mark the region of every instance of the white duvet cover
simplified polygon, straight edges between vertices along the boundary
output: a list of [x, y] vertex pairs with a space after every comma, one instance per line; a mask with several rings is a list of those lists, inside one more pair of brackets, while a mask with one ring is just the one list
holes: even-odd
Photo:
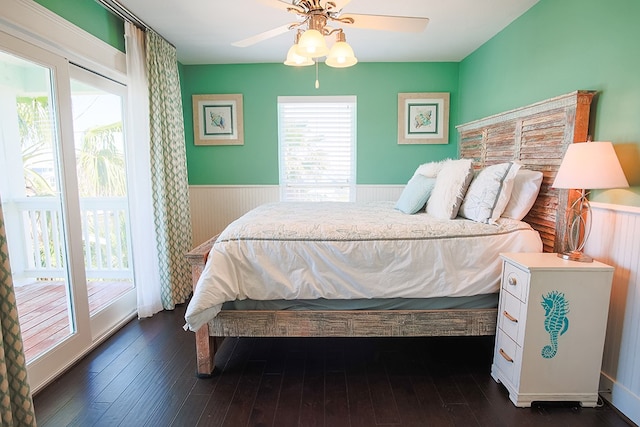
[[423, 213], [408, 215], [395, 210], [393, 202], [379, 202], [367, 204], [341, 203], [291, 203], [283, 202], [263, 205], [249, 212], [229, 225], [221, 234], [213, 246], [186, 312], [186, 327], [194, 331], [216, 316], [224, 302], [247, 298], [257, 300], [288, 299], [425, 298], [447, 296], [466, 296], [498, 292], [501, 267], [499, 252], [541, 252], [542, 244], [539, 234], [524, 222], [501, 218], [496, 226], [463, 219], [440, 220]]

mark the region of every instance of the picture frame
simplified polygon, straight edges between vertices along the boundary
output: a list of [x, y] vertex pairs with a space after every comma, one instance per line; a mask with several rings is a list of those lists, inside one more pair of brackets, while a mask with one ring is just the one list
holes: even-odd
[[446, 92], [430, 93], [398, 93], [398, 144], [448, 144], [449, 124], [449, 108], [450, 94]]
[[242, 94], [203, 94], [201, 95], [192, 95], [194, 128], [194, 145], [244, 145], [243, 118], [243, 98]]

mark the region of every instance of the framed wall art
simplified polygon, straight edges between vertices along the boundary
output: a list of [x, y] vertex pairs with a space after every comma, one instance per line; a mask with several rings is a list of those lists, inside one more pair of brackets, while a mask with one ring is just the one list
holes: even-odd
[[449, 103], [450, 95], [447, 91], [440, 93], [398, 93], [398, 144], [448, 144], [449, 117]]
[[243, 101], [242, 94], [225, 94], [223, 95], [192, 95], [194, 126], [194, 145], [244, 145], [243, 124]]

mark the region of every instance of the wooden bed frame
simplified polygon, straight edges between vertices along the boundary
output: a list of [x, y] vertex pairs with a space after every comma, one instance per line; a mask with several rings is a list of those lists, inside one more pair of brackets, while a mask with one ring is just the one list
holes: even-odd
[[[460, 135], [460, 158], [474, 158], [474, 167], [478, 169], [489, 165], [517, 159], [528, 169], [543, 171], [544, 177], [540, 193], [534, 206], [525, 220], [541, 234], [545, 252], [557, 252], [563, 249], [567, 237], [563, 235], [566, 208], [576, 195], [571, 192], [554, 190], [550, 188], [567, 146], [572, 143], [586, 141], [589, 133], [589, 118], [590, 108], [595, 91], [578, 91], [461, 125], [457, 127]], [[203, 325], [196, 333], [197, 376], [203, 378], [211, 376], [215, 368], [214, 357], [221, 338], [228, 336], [302, 337], [423, 336], [478, 336], [495, 334], [497, 309], [491, 309], [348, 311], [222, 311], [208, 324]], [[191, 265], [193, 286], [195, 287], [204, 267], [207, 255], [217, 235], [185, 255]]]

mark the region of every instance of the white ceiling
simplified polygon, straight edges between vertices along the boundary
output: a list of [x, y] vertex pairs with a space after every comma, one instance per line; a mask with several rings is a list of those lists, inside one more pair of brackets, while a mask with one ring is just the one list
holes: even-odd
[[[460, 61], [533, 6], [538, 0], [351, 0], [342, 13], [426, 17], [430, 20], [423, 33], [411, 33], [369, 30], [349, 28], [347, 24], [341, 25], [360, 62], [386, 62], [423, 61], [427, 62]], [[278, 4], [277, 0], [118, 0], [121, 4], [176, 47], [179, 61], [184, 64], [210, 64], [282, 62], [294, 39], [294, 32], [290, 31], [249, 47], [234, 47], [231, 43], [296, 21], [296, 16], [276, 7], [269, 7], [269, 2]]]

